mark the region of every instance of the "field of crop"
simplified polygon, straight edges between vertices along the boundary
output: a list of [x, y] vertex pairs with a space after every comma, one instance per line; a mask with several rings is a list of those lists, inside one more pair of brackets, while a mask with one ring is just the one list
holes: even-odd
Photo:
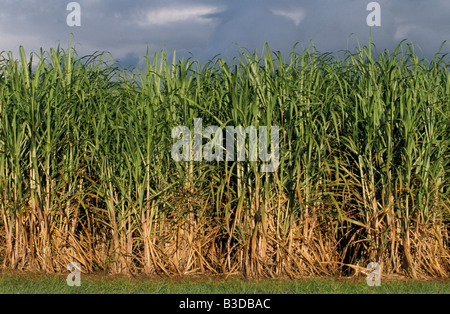
[[[416, 278], [448, 278], [450, 274], [450, 84], [448, 59], [438, 53], [429, 61], [420, 60], [414, 53], [413, 46], [402, 44], [393, 52], [377, 52], [370, 42], [368, 46], [336, 54], [319, 53], [312, 47], [284, 58], [267, 47], [263, 52], [244, 53], [231, 64], [217, 58], [202, 66], [190, 58], [168, 61], [164, 52], [146, 57], [146, 69], [121, 70], [103, 53], [79, 57], [73, 48], [41, 51], [29, 58], [21, 48], [19, 60], [14, 60], [11, 53], [0, 54], [0, 262], [5, 269], [64, 272], [69, 262], [79, 262], [84, 273], [100, 270], [116, 274], [182, 275], [195, 274], [239, 274], [255, 278], [289, 276], [347, 275], [364, 272], [368, 262], [379, 262], [384, 274], [398, 274]], [[194, 130], [194, 118], [201, 118], [204, 126], [280, 126], [279, 167], [275, 172], [260, 172], [261, 161], [175, 161], [170, 152], [177, 139], [172, 137], [172, 130], [180, 124]]]

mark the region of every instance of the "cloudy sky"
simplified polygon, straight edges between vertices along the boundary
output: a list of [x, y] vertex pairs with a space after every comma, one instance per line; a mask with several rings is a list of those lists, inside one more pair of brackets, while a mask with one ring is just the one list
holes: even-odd
[[[289, 53], [296, 42], [307, 48], [312, 40], [320, 52], [334, 52], [345, 49], [354, 49], [357, 45], [357, 37], [362, 44], [367, 44], [369, 29], [366, 20], [370, 13], [367, 9], [370, 0], [129, 0], [78, 0], [81, 11], [81, 26], [70, 27], [67, 23], [68, 12], [67, 5], [72, 1], [56, 0], [0, 0], [0, 51], [18, 51], [19, 45], [23, 45], [27, 52], [53, 48], [59, 44], [67, 48], [69, 35], [73, 32], [75, 47], [80, 56], [97, 51], [107, 51], [125, 66], [139, 66], [148, 48], [151, 53], [165, 49], [170, 52], [177, 48], [177, 54], [192, 53], [195, 58], [203, 62], [218, 54], [225, 58], [235, 56], [240, 47], [260, 50], [265, 42], [269, 43], [270, 49]], [[450, 40], [450, 0], [378, 0], [381, 10], [381, 26], [372, 28], [372, 36], [378, 50], [388, 49], [392, 51], [403, 38], [414, 43], [417, 53], [426, 58], [431, 58], [445, 40]], [[450, 52], [450, 43], [445, 46], [443, 52]]]

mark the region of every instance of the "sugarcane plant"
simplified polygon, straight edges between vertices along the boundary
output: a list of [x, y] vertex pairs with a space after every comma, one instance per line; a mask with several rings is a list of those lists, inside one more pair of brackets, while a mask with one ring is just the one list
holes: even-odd
[[[412, 44], [400, 43], [393, 52], [378, 52], [373, 44], [336, 54], [318, 52], [313, 44], [299, 52], [297, 44], [287, 57], [265, 45], [261, 52], [242, 49], [240, 56], [228, 62], [218, 56], [203, 65], [191, 57], [146, 52], [144, 68], [122, 69], [106, 52], [79, 57], [69, 41], [69, 49], [58, 48], [27, 55], [22, 47], [17, 61], [11, 52], [0, 54], [0, 260], [4, 268], [63, 271], [69, 262], [78, 262], [86, 273], [101, 269], [116, 273], [143, 273], [168, 276], [197, 273], [226, 274], [242, 273], [249, 277], [262, 277], [351, 274], [372, 262], [380, 263], [383, 273], [398, 273], [417, 278], [449, 276], [450, 270], [449, 231], [450, 141], [450, 85], [448, 59], [440, 51], [430, 60], [419, 59]], [[228, 126], [248, 130], [280, 130], [276, 143], [268, 136], [257, 144], [280, 154], [274, 171], [260, 171], [269, 162], [251, 157], [255, 150], [248, 133], [238, 152], [237, 146], [229, 151], [225, 141]], [[202, 133], [209, 126], [217, 126], [223, 134], [223, 155], [233, 158], [208, 160], [199, 157], [197, 148], [208, 149], [215, 135]], [[180, 125], [190, 131], [190, 147], [185, 160], [173, 160], [173, 146], [179, 139], [174, 131]]]

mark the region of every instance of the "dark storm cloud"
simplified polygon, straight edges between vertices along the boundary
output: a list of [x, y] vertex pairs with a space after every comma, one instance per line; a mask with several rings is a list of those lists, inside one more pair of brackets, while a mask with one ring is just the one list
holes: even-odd
[[[218, 54], [231, 57], [237, 54], [240, 46], [249, 50], [260, 49], [267, 41], [271, 49], [289, 53], [296, 42], [308, 47], [312, 40], [319, 51], [330, 52], [355, 48], [358, 38], [362, 45], [367, 44], [369, 29], [366, 23], [368, 1], [354, 0], [210, 0], [136, 0], [132, 1], [114, 0], [77, 0], [82, 9], [82, 27], [69, 27], [66, 23], [68, 1], [52, 0], [0, 0], [0, 50], [17, 50], [18, 45], [24, 45], [27, 51], [51, 48], [59, 43], [66, 48], [70, 32], [74, 34], [74, 41], [79, 55], [107, 50], [124, 65], [138, 64], [148, 49], [151, 54], [164, 48], [170, 53], [174, 48], [181, 53], [190, 52], [202, 62]], [[411, 40], [415, 45], [417, 52], [421, 48], [424, 56], [430, 57], [450, 35], [450, 0], [380, 0], [382, 26], [372, 28], [373, 41], [379, 50], [387, 49], [392, 50], [403, 39]], [[449, 52], [448, 44], [444, 51]]]

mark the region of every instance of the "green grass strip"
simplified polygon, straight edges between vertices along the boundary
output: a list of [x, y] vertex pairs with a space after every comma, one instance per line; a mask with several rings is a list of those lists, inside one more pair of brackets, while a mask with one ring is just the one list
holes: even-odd
[[355, 280], [326, 278], [297, 280], [271, 280], [249, 281], [241, 279], [233, 279], [225, 280], [208, 278], [199, 280], [186, 279], [174, 280], [163, 280], [144, 278], [137, 279], [101, 277], [81, 279], [81, 286], [68, 286], [64, 276], [50, 275], [37, 277], [29, 276], [2, 275], [0, 279], [0, 294], [7, 294], [446, 294], [450, 293], [450, 281], [413, 281], [391, 280], [381, 283], [381, 286], [369, 286], [364, 279]]

